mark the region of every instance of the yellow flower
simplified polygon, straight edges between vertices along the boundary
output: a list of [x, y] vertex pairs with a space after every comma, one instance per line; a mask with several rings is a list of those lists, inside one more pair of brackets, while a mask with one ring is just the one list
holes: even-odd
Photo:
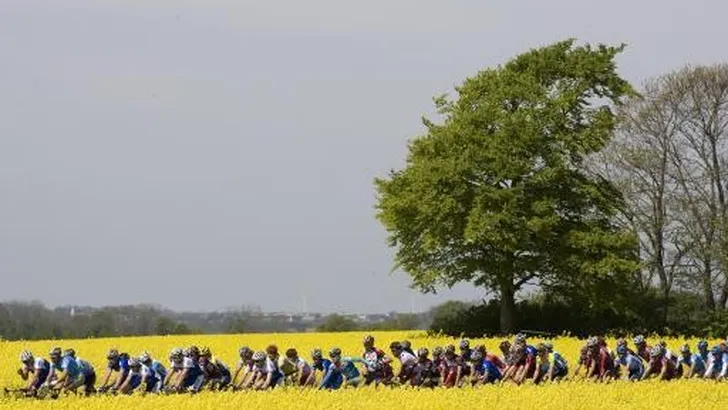
[[[406, 410], [411, 409], [458, 409], [475, 408], [560, 410], [577, 409], [685, 409], [714, 408], [728, 401], [728, 388], [721, 383], [693, 380], [664, 383], [652, 381], [638, 383], [620, 382], [597, 384], [577, 379], [556, 384], [515, 386], [511, 384], [457, 389], [363, 388], [329, 392], [283, 388], [265, 392], [204, 392], [198, 395], [175, 395], [64, 397], [44, 403], [43, 409], [121, 410], [126, 409], [201, 409], [249, 408], [322, 409], [361, 408]], [[19, 353], [26, 348], [37, 356], [46, 357], [50, 347], [75, 348], [77, 356], [90, 362], [96, 367], [98, 377], [103, 376], [107, 350], [114, 347], [135, 357], [147, 350], [155, 359], [167, 364], [169, 351], [174, 347], [207, 346], [233, 370], [238, 360], [237, 353], [240, 346], [248, 346], [255, 350], [263, 350], [268, 344], [276, 343], [281, 351], [294, 346], [303, 358], [309, 360], [312, 349], [321, 348], [325, 353], [333, 346], [341, 347], [345, 356], [361, 356], [364, 332], [341, 333], [218, 335], [114, 338], [109, 339], [14, 342], [0, 341], [0, 386], [21, 387], [24, 383], [17, 375]], [[443, 346], [450, 343], [457, 345], [457, 340], [445, 337], [429, 338], [422, 332], [373, 332], [377, 345], [385, 351], [392, 340], [411, 340], [413, 348]], [[576, 365], [582, 341], [572, 338], [557, 338], [553, 340], [555, 349], [567, 358], [572, 372]], [[0, 409], [28, 409], [35, 405], [30, 401], [0, 396]], [[472, 339], [470, 345], [483, 344], [491, 351], [497, 353], [501, 339]], [[693, 349], [698, 339], [667, 339], [668, 345], [675, 351], [686, 341]], [[658, 343], [656, 338], [649, 340], [650, 344]], [[614, 339], [608, 341], [610, 347], [614, 347]]]

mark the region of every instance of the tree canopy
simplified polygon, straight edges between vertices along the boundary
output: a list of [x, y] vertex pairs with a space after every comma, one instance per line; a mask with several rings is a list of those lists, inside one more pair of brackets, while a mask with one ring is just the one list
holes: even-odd
[[614, 218], [623, 200], [611, 183], [586, 171], [584, 158], [602, 149], [612, 138], [616, 124], [615, 107], [634, 90], [616, 73], [615, 57], [625, 46], [576, 46], [572, 39], [526, 52], [498, 67], [485, 69], [456, 87], [458, 98], [439, 97], [434, 100], [442, 121], [423, 120], [427, 133], [411, 141], [405, 167], [375, 181], [378, 196], [377, 217], [389, 233], [389, 244], [396, 249], [395, 266], [411, 275], [414, 287], [429, 293], [466, 280], [498, 294], [501, 306], [501, 331], [512, 331], [515, 327], [515, 293], [527, 283], [536, 282], [546, 289], [567, 287], [576, 293], [603, 294], [604, 288], [626, 284], [637, 268], [636, 237], [616, 224]]

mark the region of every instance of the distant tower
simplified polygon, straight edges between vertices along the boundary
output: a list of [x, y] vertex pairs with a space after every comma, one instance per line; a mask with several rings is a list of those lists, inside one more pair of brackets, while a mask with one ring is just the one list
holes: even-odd
[[73, 305], [70, 310], [70, 316], [73, 317], [75, 316], [75, 308]]

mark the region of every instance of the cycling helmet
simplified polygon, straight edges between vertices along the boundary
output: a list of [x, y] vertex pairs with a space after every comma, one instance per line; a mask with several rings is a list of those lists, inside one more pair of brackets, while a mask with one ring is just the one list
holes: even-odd
[[317, 348], [312, 351], [311, 355], [314, 360], [319, 360], [323, 357], [321, 349]]
[[623, 356], [627, 354], [628, 352], [628, 350], [626, 346], [624, 345], [619, 345], [618, 347], [617, 345], [616, 351], [619, 356]]
[[28, 362], [33, 361], [34, 358], [32, 352], [28, 351], [29, 350], [25, 350], [21, 352], [20, 357], [20, 361], [24, 363]]
[[241, 358], [245, 358], [249, 357], [253, 353], [251, 349], [249, 347], [245, 346], [244, 346], [239, 349], [239, 355]]
[[261, 362], [266, 360], [266, 353], [262, 351], [259, 351], [254, 353], [252, 359], [256, 362]]
[[211, 351], [209, 347], [203, 347], [200, 351], [199, 355], [205, 357], [211, 357], [212, 355]]
[[511, 346], [511, 344], [509, 341], [505, 340], [499, 344], [499, 348], [503, 351], [507, 351], [510, 350]]
[[473, 351], [473, 352], [471, 355], [471, 359], [474, 361], [478, 361], [482, 359], [483, 359], [483, 354], [479, 351]]
[[116, 349], [110, 349], [107, 353], [107, 359], [109, 360], [113, 360], [118, 359], [120, 355], [118, 350]]
[[417, 356], [420, 358], [427, 358], [427, 357], [429, 353], [428, 349], [425, 347], [421, 347], [423, 348], [419, 348], [417, 352]]
[[704, 351], [708, 350], [708, 342], [704, 340], [700, 340], [697, 344], [697, 347], [699, 351]]
[[403, 340], [400, 344], [402, 348], [402, 349], [407, 350], [407, 349], [411, 349], [411, 342], [407, 340]]
[[522, 333], [520, 333], [516, 335], [515, 340], [516, 344], [522, 344], [526, 342], [526, 335]]
[[180, 360], [183, 358], [184, 354], [183, 350], [180, 348], [175, 348], [171, 350], [170, 354], [170, 358], [174, 360]]
[[128, 362], [129, 366], [133, 368], [140, 367], [141, 365], [141, 364], [137, 359], [133, 358], [130, 358]]
[[390, 343], [390, 349], [393, 350], [400, 350], [403, 348], [400, 342], [395, 341]]
[[552, 353], [554, 349], [553, 344], [552, 342], [548, 341], [547, 341], [543, 343], [546, 349], [549, 353]]
[[294, 348], [289, 348], [286, 352], [286, 357], [290, 359], [292, 359], [298, 357], [298, 353], [296, 349]]
[[64, 356], [69, 356], [73, 358], [75, 358], [76, 354], [74, 349], [70, 348], [66, 350], [65, 349]]
[[445, 347], [445, 351], [446, 355], [448, 353], [455, 354], [456, 350], [455, 346], [451, 344], [450, 344]]
[[49, 352], [49, 356], [54, 357], [60, 358], [62, 354], [62, 349], [59, 347], [55, 347]]
[[433, 349], [433, 356], [437, 356], [436, 357], [441, 355], [444, 353], [444, 349], [442, 347], [438, 346]]
[[271, 356], [277, 356], [278, 354], [278, 348], [276, 345], [272, 344], [273, 345], [269, 345], [266, 349], [266, 353]]
[[193, 345], [188, 348], [188, 355], [190, 356], [194, 356], [199, 357], [200, 355], [200, 350], [197, 346]]
[[151, 362], [151, 357], [149, 353], [145, 351], [140, 355], [138, 360], [142, 363], [148, 363], [150, 360]]
[[641, 345], [645, 343], [645, 339], [644, 336], [640, 335], [637, 335], [634, 339], [634, 344], [637, 345]]
[[468, 339], [463, 339], [459, 342], [459, 346], [461, 350], [467, 349], [470, 347], [470, 343]]
[[373, 336], [369, 335], [368, 335], [364, 337], [364, 342], [363, 340], [364, 345], [373, 345], [375, 340]]
[[654, 346], [650, 352], [650, 356], [654, 358], [660, 356], [663, 352], [662, 347], [658, 345], [659, 346]]
[[541, 342], [543, 343], [539, 343], [537, 347], [537, 352], [540, 353], [548, 352], [548, 349], [546, 343]]
[[598, 344], [598, 339], [594, 336], [593, 336], [587, 339], [587, 346], [590, 347], [596, 347]]
[[680, 348], [680, 352], [683, 353], [690, 353], [690, 348], [688, 344], [686, 343]]
[[341, 356], [342, 352], [340, 348], [337, 347], [333, 347], [329, 352], [329, 356], [332, 357], [337, 357]]

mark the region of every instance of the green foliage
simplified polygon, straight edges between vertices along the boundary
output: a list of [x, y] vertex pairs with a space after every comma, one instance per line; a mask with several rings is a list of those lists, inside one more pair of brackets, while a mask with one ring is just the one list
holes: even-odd
[[525, 283], [535, 280], [545, 286], [569, 283], [573, 290], [600, 293], [608, 278], [619, 276], [621, 280], [636, 269], [635, 238], [631, 233], [620, 231], [612, 222], [622, 199], [609, 182], [591, 177], [581, 166], [585, 157], [602, 149], [614, 133], [615, 117], [612, 107], [634, 91], [616, 72], [614, 58], [624, 47], [575, 46], [573, 39], [523, 53], [502, 66], [484, 70], [457, 87], [458, 99], [452, 101], [443, 96], [435, 100], [439, 113], [445, 118], [441, 125], [425, 119], [426, 134], [410, 142], [406, 167], [374, 181], [378, 195], [377, 217], [389, 233], [389, 245], [396, 248], [395, 263], [412, 277], [414, 287], [426, 292], [467, 280], [501, 295], [501, 329], [513, 329], [514, 294]]
[[337, 314], [332, 314], [327, 317], [325, 322], [317, 328], [318, 331], [323, 332], [337, 332], [350, 331], [357, 330], [357, 324], [351, 319], [345, 316]]
[[423, 321], [421, 315], [415, 314], [400, 313], [393, 315], [393, 317], [380, 323], [376, 323], [370, 326], [367, 326], [366, 330], [381, 331], [408, 330], [423, 329]]
[[449, 301], [437, 306], [432, 309], [432, 322], [429, 329], [437, 333], [441, 332], [445, 334], [456, 336], [463, 332], [468, 333], [468, 328], [471, 324], [469, 312], [473, 305], [459, 301]]
[[[609, 334], [620, 337], [626, 334], [655, 334], [670, 336], [724, 337], [728, 328], [728, 315], [721, 311], [709, 312], [701, 301], [701, 295], [676, 291], [669, 300], [670, 314], [664, 322], [661, 310], [664, 306], [663, 294], [656, 289], [647, 289], [638, 296], [627, 300], [617, 309], [607, 304], [594, 303], [586, 298], [566, 299], [560, 296], [546, 293], [538, 293], [517, 303], [515, 309], [520, 323], [517, 331], [546, 335], [556, 335], [567, 334], [582, 337], [598, 334]], [[472, 337], [491, 336], [499, 334], [499, 301], [492, 300], [482, 305], [471, 305], [460, 302], [447, 302], [432, 309], [433, 321], [429, 330], [434, 333], [441, 333], [456, 337], [463, 336]]]

